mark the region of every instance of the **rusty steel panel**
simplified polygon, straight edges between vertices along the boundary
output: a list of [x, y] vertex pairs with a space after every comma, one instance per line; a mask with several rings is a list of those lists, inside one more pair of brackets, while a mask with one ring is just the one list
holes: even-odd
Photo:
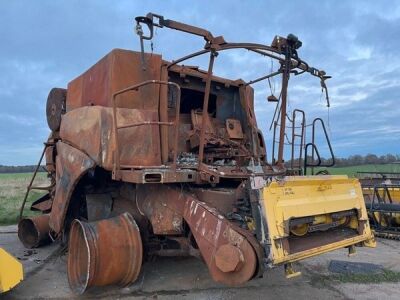
[[[192, 131], [192, 125], [191, 121], [190, 116], [189, 114], [180, 114], [180, 119], [178, 137], [179, 137], [178, 142], [177, 149], [178, 153], [187, 152], [191, 151], [190, 150], [190, 149], [187, 142], [189, 140], [191, 131]], [[172, 153], [172, 152], [174, 148], [175, 128], [174, 129], [171, 125], [168, 129], [167, 127], [168, 134], [167, 132], [168, 140], [168, 147], [167, 152]], [[173, 119], [170, 115], [170, 122]]]
[[112, 212], [113, 215], [118, 215], [127, 212], [132, 215], [135, 221], [141, 230], [144, 229], [141, 231], [145, 236], [146, 232], [145, 230], [148, 228], [148, 221], [147, 217], [145, 217], [143, 213], [139, 211], [136, 202], [137, 196], [136, 190], [136, 186], [131, 184], [123, 184], [119, 189], [119, 193], [113, 197]]
[[255, 274], [257, 266], [257, 257], [255, 251], [245, 236], [239, 233], [230, 222], [221, 215], [214, 209], [207, 206], [207, 205], [192, 197], [188, 197], [185, 203], [184, 213], [184, 217], [189, 226], [198, 245], [202, 255], [214, 280], [229, 285], [239, 285], [251, 279]]
[[[115, 141], [113, 127], [113, 116], [111, 108], [98, 106], [91, 107], [82, 107], [71, 111], [64, 115], [60, 131], [61, 138], [88, 154], [97, 164], [107, 170], [112, 170], [114, 161]], [[121, 165], [139, 165], [148, 166], [161, 164], [159, 127], [154, 125], [144, 125], [125, 128], [118, 131], [119, 146]], [[158, 112], [154, 110], [130, 109], [122, 108], [117, 110], [117, 114], [118, 126], [120, 126], [147, 121], [158, 121]]]
[[172, 235], [179, 234], [183, 234], [183, 219], [181, 215], [163, 206], [166, 205], [162, 202], [156, 201], [154, 202], [146, 202], [147, 206], [153, 204], [151, 208], [151, 213], [149, 217], [152, 227], [154, 234]]
[[[141, 68], [140, 53], [121, 49], [114, 49], [84, 73], [70, 82], [68, 86], [66, 105], [68, 111], [84, 106], [98, 105], [102, 106], [111, 107], [112, 94], [126, 87], [152, 79], [160, 79], [161, 73], [161, 56], [154, 54], [145, 54], [147, 65], [146, 71]], [[118, 97], [119, 107], [130, 108], [147, 109], [157, 107], [159, 99], [159, 86], [149, 86], [137, 91], [131, 91]], [[146, 98], [146, 102], [141, 100]]]
[[177, 234], [182, 233], [182, 219], [184, 218], [191, 230], [198, 246], [202, 256], [206, 262], [213, 279], [224, 284], [233, 285], [241, 284], [252, 278], [256, 272], [258, 259], [255, 251], [247, 237], [241, 230], [224, 218], [219, 212], [182, 190], [166, 186], [151, 186], [145, 185], [138, 187], [136, 194], [137, 203], [139, 211], [144, 215], [149, 218], [153, 228], [154, 234]]
[[55, 132], [56, 131], [52, 131], [49, 136], [47, 140], [47, 146], [45, 150], [45, 154], [46, 168], [47, 171], [52, 174], [55, 174], [55, 165], [56, 149], [55, 144], [56, 142], [59, 138], [59, 131]]
[[32, 211], [40, 211], [44, 213], [47, 213], [51, 211], [52, 203], [53, 200], [52, 197], [53, 192], [54, 188], [52, 188], [52, 191], [44, 195], [32, 203], [31, 208]]
[[52, 204], [52, 199], [48, 199], [48, 200], [35, 204], [33, 204], [32, 203], [31, 210], [34, 210], [44, 212], [49, 212], [51, 210]]
[[87, 171], [95, 166], [95, 162], [85, 154], [79, 150], [63, 142], [58, 142], [57, 145], [56, 172], [56, 190], [49, 222], [51, 229], [58, 234], [63, 228], [65, 216], [67, 211], [70, 199], [75, 187], [79, 180]]
[[46, 148], [45, 152], [46, 168], [48, 172], [55, 172], [55, 167], [54, 154], [55, 146], [50, 146]]
[[[105, 137], [109, 139], [108, 144], [109, 142], [108, 148], [113, 145], [111, 137], [112, 129], [112, 125], [111, 120], [107, 120], [104, 116], [108, 116], [104, 112], [104, 107], [94, 106], [96, 107], [84, 107], [73, 110], [64, 115], [60, 130], [60, 136], [63, 141], [67, 142], [86, 153], [93, 160], [101, 166], [103, 157], [107, 157], [108, 152], [112, 152], [113, 147], [108, 150], [107, 147], [104, 147], [105, 154], [102, 153], [102, 138]], [[110, 164], [112, 158], [109, 158]]]
[[145, 186], [138, 186], [137, 193], [137, 204], [140, 211], [150, 220], [154, 234], [174, 235], [183, 233], [183, 212], [185, 195], [182, 191], [166, 186]]
[[50, 229], [49, 224], [49, 214], [45, 214], [37, 216], [31, 217], [27, 217], [20, 220], [18, 224], [18, 236], [20, 240], [26, 248], [36, 248], [43, 245], [50, 243], [51, 240], [49, 234]]
[[241, 124], [239, 120], [233, 119], [226, 119], [226, 129], [229, 136], [229, 138], [236, 139], [243, 139], [244, 137]]
[[[177, 72], [181, 74], [183, 75], [181, 76], [187, 75], [195, 77], [200, 78], [203, 80], [205, 80], [207, 76], [207, 71], [200, 70], [198, 67], [194, 67], [182, 65], [172, 65], [167, 68], [171, 71]], [[228, 87], [231, 86], [238, 86], [244, 83], [241, 81], [233, 80], [212, 75], [212, 81], [220, 83]], [[166, 64], [170, 64], [170, 62], [166, 61], [165, 62]]]
[[74, 293], [81, 294], [87, 289], [93, 286], [102, 286], [112, 284], [117, 284], [123, 286], [133, 283], [137, 278], [140, 272], [143, 255], [143, 246], [138, 226], [132, 216], [127, 212], [116, 217], [95, 222], [86, 223], [78, 220], [73, 221], [70, 231], [67, 272], [69, 284]]
[[112, 196], [108, 193], [103, 193], [99, 194], [86, 194], [86, 198], [87, 220], [90, 222], [108, 218], [110, 217], [113, 204]]
[[235, 189], [221, 188], [196, 188], [198, 189], [193, 189], [193, 191], [199, 199], [201, 201], [206, 203], [210, 206], [215, 208], [222, 214], [226, 214], [232, 211], [237, 199], [237, 194]]

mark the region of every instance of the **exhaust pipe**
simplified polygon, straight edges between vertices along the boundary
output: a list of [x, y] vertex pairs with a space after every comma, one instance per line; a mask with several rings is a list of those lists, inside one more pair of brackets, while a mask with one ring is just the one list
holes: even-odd
[[18, 236], [23, 245], [27, 248], [36, 248], [43, 245], [50, 243], [51, 241], [49, 234], [50, 230], [49, 223], [49, 218], [50, 218], [49, 214], [44, 214], [37, 216], [24, 218], [19, 221], [18, 226]]
[[76, 219], [72, 223], [69, 238], [69, 249], [67, 271], [68, 279], [70, 287], [74, 293], [79, 295], [85, 292], [89, 287], [96, 286], [103, 286], [113, 284], [126, 286], [134, 282], [137, 278], [140, 272], [143, 254], [143, 249], [139, 229], [133, 217], [128, 213], [124, 213], [116, 217], [88, 223], [80, 221]]

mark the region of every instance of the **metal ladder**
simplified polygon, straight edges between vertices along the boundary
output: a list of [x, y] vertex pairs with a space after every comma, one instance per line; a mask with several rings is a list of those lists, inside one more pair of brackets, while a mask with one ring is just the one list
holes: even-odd
[[[305, 130], [306, 124], [305, 111], [298, 109], [294, 109], [292, 113], [292, 117], [287, 116], [288, 121], [290, 124], [287, 128], [291, 129], [291, 136], [290, 140], [286, 135], [287, 141], [288, 142], [284, 144], [291, 146], [291, 158], [290, 167], [288, 171], [290, 175], [302, 175], [302, 166], [303, 152], [305, 141]], [[273, 132], [272, 158], [272, 163], [275, 164], [275, 144], [280, 142], [276, 140], [276, 133], [277, 127], [281, 127], [276, 120], [273, 124], [274, 127]], [[300, 123], [297, 126], [296, 122], [300, 119]], [[297, 149], [298, 156], [295, 155]], [[300, 142], [296, 144], [298, 139]], [[294, 161], [298, 158], [297, 162]]]
[[44, 142], [44, 147], [42, 153], [38, 162], [35, 168], [35, 170], [31, 179], [27, 187], [27, 189], [22, 203], [20, 208], [19, 219], [21, 221], [26, 202], [28, 198], [29, 194], [32, 190], [41, 190], [50, 192], [54, 187], [56, 183], [52, 183], [48, 186], [43, 187], [41, 186], [34, 186], [33, 184], [40, 167], [44, 156], [48, 147], [56, 145], [55, 144], [55, 142], [46, 142], [45, 144]]

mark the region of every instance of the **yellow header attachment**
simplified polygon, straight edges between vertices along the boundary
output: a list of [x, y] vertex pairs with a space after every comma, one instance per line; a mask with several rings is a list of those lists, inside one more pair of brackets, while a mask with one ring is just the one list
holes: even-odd
[[292, 177], [286, 177], [281, 181], [273, 181], [263, 189], [263, 210], [266, 219], [270, 249], [269, 261], [273, 264], [289, 263], [341, 248], [348, 247], [361, 243], [366, 246], [375, 247], [375, 240], [370, 228], [366, 209], [360, 184], [357, 179], [350, 179], [346, 176], [296, 176]]
[[22, 264], [4, 250], [4, 249], [0, 248], [0, 293], [5, 292], [16, 286], [19, 282], [23, 280], [23, 271]]

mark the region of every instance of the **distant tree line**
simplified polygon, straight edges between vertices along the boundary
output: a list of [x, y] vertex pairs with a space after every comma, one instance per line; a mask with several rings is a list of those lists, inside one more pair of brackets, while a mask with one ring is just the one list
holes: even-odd
[[[394, 154], [389, 154], [378, 156], [374, 154], [360, 155], [352, 155], [346, 158], [335, 157], [335, 167], [352, 166], [368, 164], [370, 165], [377, 164], [383, 164], [400, 163], [400, 154], [392, 155]], [[321, 158], [322, 165], [330, 164], [332, 160], [330, 159]], [[307, 156], [308, 162], [312, 163], [312, 156]], [[298, 165], [299, 160], [295, 159], [293, 164]], [[290, 165], [290, 161], [287, 161], [286, 164], [288, 166]], [[305, 163], [302, 159], [301, 166]], [[316, 157], [314, 161], [316, 161]]]
[[[8, 166], [0, 165], [0, 173], [30, 173], [35, 171], [36, 165], [15, 166]], [[41, 166], [39, 169], [40, 172], [45, 172], [44, 166]]]
[[374, 154], [368, 154], [364, 156], [360, 155], [354, 155], [350, 156], [347, 158], [336, 158], [335, 160], [336, 162], [336, 166], [350, 166], [366, 164], [388, 164], [398, 162], [400, 163], [400, 156], [398, 153], [397, 155], [389, 154], [378, 156]]

